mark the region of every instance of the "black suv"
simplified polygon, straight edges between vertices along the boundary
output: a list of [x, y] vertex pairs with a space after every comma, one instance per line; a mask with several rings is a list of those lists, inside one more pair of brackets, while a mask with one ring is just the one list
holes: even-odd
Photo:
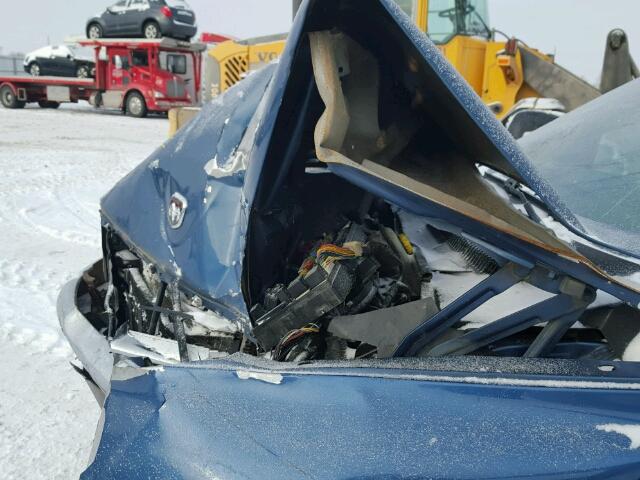
[[141, 37], [149, 39], [156, 39], [165, 36], [179, 39], [190, 40], [197, 32], [196, 18], [194, 12], [185, 0], [121, 0], [108, 8], [99, 16], [93, 17], [87, 22], [86, 31], [87, 38], [94, 39], [106, 37], [124, 37], [128, 38]]

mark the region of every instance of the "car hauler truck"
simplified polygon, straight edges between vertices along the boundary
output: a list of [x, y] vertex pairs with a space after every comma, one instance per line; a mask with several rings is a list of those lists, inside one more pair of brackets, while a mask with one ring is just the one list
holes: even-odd
[[84, 99], [96, 107], [119, 109], [131, 116], [144, 117], [149, 112], [167, 112], [172, 108], [198, 105], [200, 100], [201, 68], [201, 54], [206, 48], [204, 44], [192, 43], [165, 38], [160, 40], [140, 40], [124, 39], [102, 40], [79, 40], [78, 45], [95, 48], [96, 74], [94, 79], [22, 76], [18, 77], [0, 77], [0, 100], [5, 108], [22, 108], [28, 103], [37, 103], [43, 108], [56, 108], [63, 102], [75, 103]]

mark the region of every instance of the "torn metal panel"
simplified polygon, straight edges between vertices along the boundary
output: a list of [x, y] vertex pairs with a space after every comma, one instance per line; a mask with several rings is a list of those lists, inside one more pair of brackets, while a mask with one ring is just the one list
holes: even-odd
[[[129, 331], [127, 334], [115, 339], [111, 342], [111, 349], [113, 353], [121, 354], [130, 357], [134, 357], [147, 358], [157, 364], [164, 365], [174, 364], [180, 362], [180, 355], [177, 341], [133, 331]], [[198, 361], [207, 360], [215, 357], [215, 353], [206, 348], [193, 345], [187, 345], [190, 361]]]
[[[313, 366], [280, 372], [253, 368], [240, 360], [234, 367], [233, 362], [215, 362], [203, 367], [168, 367], [125, 381], [116, 381], [106, 405], [102, 440], [94, 460], [81, 479], [126, 478], [131, 480], [153, 478], [297, 479], [376, 478], [493, 478], [499, 464], [501, 478], [546, 477], [562, 472], [577, 478], [631, 478], [640, 466], [640, 449], [629, 449], [628, 438], [599, 430], [596, 426], [610, 423], [640, 425], [636, 391], [578, 388], [580, 378], [574, 377], [576, 387], [544, 387], [562, 383], [561, 377], [540, 376], [540, 386], [527, 388], [527, 395], [514, 395], [511, 385], [467, 383], [462, 375], [459, 381], [421, 380], [416, 370], [353, 369], [331, 368], [333, 375], [322, 375], [322, 367]], [[482, 372], [476, 374], [478, 381], [488, 377]], [[602, 404], [613, 406], [603, 411]]]
[[[500, 197], [482, 178], [476, 167], [477, 162], [485, 163], [516, 178], [523, 177], [536, 194], [545, 201], [553, 213], [561, 211], [558, 217], [570, 222], [574, 217], [561, 203], [547, 183], [540, 180], [535, 171], [503, 128], [493, 119], [480, 115], [469, 125], [468, 108], [479, 101], [457, 82], [452, 83], [441, 110], [436, 110], [435, 94], [441, 91], [445, 77], [442, 70], [429, 71], [436, 59], [426, 54], [427, 68], [412, 57], [408, 46], [404, 52], [408, 71], [414, 73], [416, 86], [412, 115], [392, 119], [395, 127], [379, 134], [375, 127], [377, 119], [357, 114], [371, 109], [367, 103], [379, 103], [383, 91], [377, 92], [366, 100], [362, 92], [372, 88], [367, 79], [375, 77], [375, 60], [369, 64], [361, 58], [373, 55], [345, 35], [323, 31], [310, 34], [311, 52], [316, 82], [326, 109], [316, 126], [315, 145], [318, 158], [327, 164], [334, 173], [413, 212], [426, 216], [444, 216], [461, 229], [460, 215], [472, 221], [477, 235], [487, 227], [504, 239], [492, 243], [497, 246], [507, 242], [518, 244], [526, 250], [536, 251], [535, 257], [546, 256], [555, 265], [574, 265], [578, 271], [575, 275], [609, 292], [624, 296], [637, 304], [639, 291], [608, 274], [600, 266], [596, 265], [546, 228], [522, 215]], [[412, 122], [423, 122], [419, 128], [439, 126], [439, 135], [447, 137], [448, 151], [423, 154], [419, 148], [409, 148], [409, 140], [396, 135], [394, 141], [389, 133], [408, 131], [406, 125]], [[358, 58], [345, 78], [341, 78], [340, 73], [344, 47], [349, 59]], [[413, 141], [426, 137], [436, 141], [427, 130], [420, 130]], [[430, 47], [419, 42], [420, 47], [431, 54]], [[468, 131], [460, 132], [459, 127], [468, 125]], [[484, 231], [477, 239], [489, 238]], [[364, 125], [354, 125], [358, 118]], [[378, 150], [370, 152], [373, 145]]]
[[[117, 336], [112, 348], [119, 353], [105, 412], [101, 443], [84, 478], [494, 478], [497, 466], [503, 478], [542, 477], [567, 473], [575, 478], [633, 476], [640, 465], [640, 452], [621, 450], [623, 444], [593, 426], [640, 424], [638, 364], [586, 361], [561, 362], [489, 357], [423, 359], [320, 362], [314, 359], [356, 357], [358, 340], [377, 345], [386, 356], [410, 328], [431, 317], [439, 321], [417, 333], [458, 327], [478, 304], [493, 308], [488, 324], [498, 313], [485, 299], [532, 277], [574, 282], [572, 277], [638, 304], [638, 294], [612, 282], [560, 240], [507, 205], [475, 172], [475, 162], [486, 164], [527, 183], [556, 210], [562, 208], [501, 125], [423, 34], [419, 33], [391, 0], [308, 0], [303, 3], [280, 63], [253, 75], [226, 94], [109, 193], [102, 204], [105, 227], [104, 257], [110, 282], [103, 282], [97, 305], [109, 320], [95, 328]], [[420, 256], [403, 230], [401, 209], [417, 215], [421, 221], [485, 254], [487, 269], [463, 256], [440, 264], [455, 271], [503, 271], [448, 303], [439, 318], [432, 298], [410, 304], [439, 287]], [[314, 287], [295, 280], [317, 267], [361, 258], [352, 265], [357, 289], [345, 296], [347, 281], [330, 302], [301, 302]], [[253, 345], [261, 318], [293, 300], [302, 308], [278, 318], [285, 327], [262, 345]], [[192, 338], [218, 332], [237, 341], [229, 351], [245, 351], [226, 360], [206, 361], [215, 339]], [[332, 228], [347, 221], [379, 235], [387, 245], [344, 238]], [[332, 333], [357, 341], [340, 343], [350, 355], [322, 357], [331, 347], [323, 336], [333, 317]], [[149, 361], [168, 364], [158, 369], [139, 368]], [[167, 226], [172, 198], [175, 217], [174, 228]], [[315, 150], [330, 168], [317, 166]], [[165, 338], [129, 332], [137, 328]], [[505, 346], [512, 353], [525, 341]], [[263, 357], [285, 360], [277, 365]], [[246, 337], [234, 336], [244, 326]], [[307, 175], [312, 168], [323, 175]]]
[[[446, 206], [496, 229], [572, 257], [579, 256], [570, 247], [543, 228], [524, 217], [496, 195], [483, 180], [475, 167], [476, 159], [467, 158], [458, 154], [425, 158], [416, 153], [414, 158], [404, 160], [396, 157], [398, 151], [389, 151], [383, 132], [376, 128], [378, 120], [377, 110], [372, 112], [371, 104], [377, 105], [380, 93], [375, 79], [379, 66], [371, 54], [344, 35], [335, 36], [328, 32], [310, 33], [312, 55], [317, 85], [327, 109], [317, 124], [315, 139], [318, 158], [324, 162], [344, 165], [362, 170], [430, 200]], [[349, 77], [341, 81], [339, 73], [343, 67], [339, 66], [340, 48], [347, 48], [349, 52], [348, 59], [358, 59], [357, 65], [351, 67]], [[407, 147], [409, 137], [400, 146]], [[376, 151], [371, 150], [372, 145], [377, 147]]]
[[[407, 191], [419, 191], [420, 196], [461, 213], [488, 228], [494, 228], [539, 247], [549, 246], [554, 255], [583, 259], [550, 233], [508, 209], [476, 178], [456, 166], [479, 161], [527, 182], [562, 219], [572, 217], [549, 186], [539, 176], [519, 150], [515, 142], [427, 38], [405, 18], [393, 0], [362, 2], [354, 0], [309, 1], [302, 5], [280, 62], [255, 74], [203, 109], [200, 116], [106, 195], [102, 205], [104, 222], [112, 225], [126, 241], [159, 266], [166, 278], [200, 295], [230, 318], [240, 318], [247, 327], [248, 319], [240, 285], [248, 224], [252, 213], [265, 205], [253, 203], [260, 188], [259, 201], [270, 197], [277, 185], [267, 177], [283, 166], [279, 155], [269, 158], [276, 140], [283, 142], [283, 134], [274, 131], [285, 116], [296, 114], [288, 95], [307, 87], [305, 53], [310, 37], [312, 45], [327, 43], [325, 51], [337, 53], [322, 60], [314, 54], [315, 70], [324, 72], [320, 92], [329, 107], [317, 132], [323, 147], [340, 155], [332, 165], [362, 170], [379, 180], [392, 183]], [[357, 30], [365, 37], [383, 32], [394, 47], [397, 63], [404, 65], [407, 83], [413, 87], [415, 111], [397, 115], [390, 124], [379, 125], [380, 104], [366, 100], [381, 87], [383, 79], [376, 59], [349, 37], [349, 30]], [[407, 144], [417, 129], [416, 115], [424, 109], [457, 141], [460, 151], [455, 168], [449, 168], [441, 161], [433, 163], [433, 182], [441, 175], [441, 182], [428, 185], [419, 179], [415, 185], [406, 184], [415, 172], [410, 162], [390, 163]], [[189, 204], [182, 227], [176, 230], [166, 227], [167, 208], [173, 194], [181, 193]], [[353, 26], [353, 11], [367, 17]], [[343, 83], [342, 100], [335, 86]], [[333, 38], [327, 31], [343, 31]], [[240, 142], [243, 138], [248, 141], [245, 149]], [[368, 82], [357, 81], [363, 75]]]

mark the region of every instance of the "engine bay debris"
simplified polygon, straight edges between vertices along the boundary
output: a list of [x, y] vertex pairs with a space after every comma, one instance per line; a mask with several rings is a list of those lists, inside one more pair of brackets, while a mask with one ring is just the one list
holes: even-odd
[[416, 254], [406, 236], [387, 227], [378, 225], [371, 218], [369, 227], [351, 221], [338, 231], [314, 242], [298, 271], [298, 276], [287, 285], [278, 284], [268, 289], [265, 294], [263, 303], [254, 306], [251, 313], [256, 318], [253, 332], [262, 348], [270, 351], [290, 331], [312, 324], [318, 329], [324, 329], [325, 320], [338, 316], [353, 315], [365, 312], [384, 309], [419, 299], [423, 281], [429, 277], [429, 272], [424, 262], [418, 262]]

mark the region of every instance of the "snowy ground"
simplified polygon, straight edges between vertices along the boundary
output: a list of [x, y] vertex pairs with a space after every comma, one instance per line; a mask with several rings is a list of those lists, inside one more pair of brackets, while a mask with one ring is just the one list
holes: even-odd
[[167, 120], [156, 118], [137, 120], [116, 114], [95, 112], [87, 106], [52, 111], [30, 108], [20, 111], [0, 108], [0, 478], [5, 479], [75, 479], [86, 466], [99, 414], [98, 406], [84, 382], [68, 365], [72, 354], [58, 327], [55, 304], [60, 287], [101, 255], [98, 208], [100, 198], [118, 180], [165, 140], [168, 127]]

